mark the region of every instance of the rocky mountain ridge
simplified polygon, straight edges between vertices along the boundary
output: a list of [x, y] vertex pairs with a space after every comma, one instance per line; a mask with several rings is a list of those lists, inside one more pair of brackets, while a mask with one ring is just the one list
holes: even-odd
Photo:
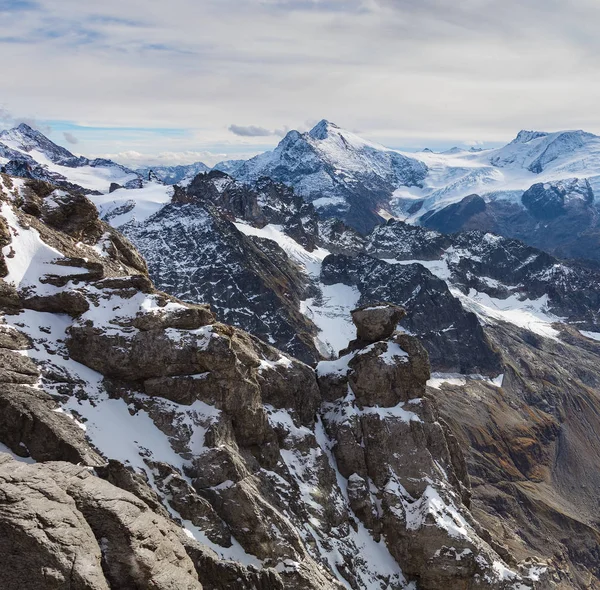
[[519, 562], [469, 512], [470, 484], [463, 455], [450, 429], [439, 416], [434, 395], [426, 389], [429, 377], [428, 355], [416, 337], [394, 330], [405, 310], [386, 303], [356, 309], [353, 316], [359, 335], [339, 360], [321, 363], [316, 371], [244, 332], [217, 322], [207, 306], [187, 304], [156, 290], [145, 273], [145, 263], [128, 241], [100, 220], [92, 203], [84, 196], [3, 175], [2, 180], [2, 373], [0, 441], [10, 452], [0, 461], [0, 525], [2, 542], [0, 579], [4, 588], [174, 588], [421, 588], [458, 587], [507, 589], [559, 586], [566, 575], [532, 554]]

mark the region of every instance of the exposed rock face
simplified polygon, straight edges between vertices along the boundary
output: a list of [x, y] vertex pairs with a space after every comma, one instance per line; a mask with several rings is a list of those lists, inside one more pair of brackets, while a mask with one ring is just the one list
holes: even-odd
[[[299, 303], [307, 291], [307, 278], [274, 243], [263, 244], [241, 234], [234, 225], [202, 204], [169, 204], [144, 225], [124, 228], [126, 233], [147, 256], [151, 275], [155, 282], [184, 300], [210, 303], [217, 317], [225, 322], [241, 326], [266, 340], [286, 345], [287, 351], [306, 361], [313, 361], [319, 356], [312, 341], [316, 328], [299, 311]], [[164, 244], [159, 250], [155, 247], [158, 239]]]
[[0, 550], [1, 554], [0, 585], [7, 590], [37, 590], [41, 588], [71, 588], [85, 590], [152, 588], [159, 590], [202, 590], [195, 568], [179, 538], [183, 535], [172, 522], [152, 512], [147, 505], [133, 495], [96, 477], [86, 468], [67, 463], [49, 463], [29, 465], [10, 460], [8, 455], [0, 453]]
[[454, 203], [438, 211], [431, 211], [423, 215], [420, 219], [423, 226], [445, 233], [455, 233], [463, 229], [466, 222], [486, 210], [486, 204], [483, 198], [475, 194], [463, 198], [459, 203]]
[[[324, 408], [324, 424], [334, 443], [333, 450], [340, 473], [348, 479], [348, 497], [355, 514], [372, 533], [385, 539], [391, 553], [409, 576], [414, 576], [422, 589], [503, 587], [502, 582], [490, 582], [497, 554], [478, 534], [479, 527], [466, 509], [471, 492], [463, 456], [444, 423], [440, 423], [435, 403], [424, 395], [426, 382], [429, 377], [427, 354], [415, 338], [404, 334], [396, 334], [391, 338], [360, 348], [336, 361], [321, 362], [317, 369], [324, 398], [328, 400]], [[380, 305], [373, 309], [363, 308], [356, 323], [359, 331], [366, 325], [375, 325], [384, 315]], [[387, 317], [400, 313], [396, 306], [388, 306]], [[333, 391], [331, 381], [339, 386]], [[512, 573], [513, 582], [519, 576]]]

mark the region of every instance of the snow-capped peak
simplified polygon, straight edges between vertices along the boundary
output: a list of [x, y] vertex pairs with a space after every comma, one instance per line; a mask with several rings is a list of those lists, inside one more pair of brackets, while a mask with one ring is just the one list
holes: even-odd
[[329, 134], [330, 130], [341, 130], [336, 124], [332, 123], [325, 119], [321, 119], [309, 132], [309, 136], [315, 139], [320, 140], [326, 139]]
[[0, 132], [0, 163], [9, 174], [42, 180], [55, 185], [71, 189], [77, 186], [90, 191], [109, 192], [112, 183], [127, 187], [128, 182], [136, 181], [136, 187], [141, 181], [140, 175], [110, 160], [100, 158], [92, 160], [82, 156], [76, 156], [65, 148], [56, 144], [42, 133], [34, 129], [25, 123], [21, 123], [17, 127]]
[[73, 154], [66, 149], [56, 144], [49, 139], [42, 133], [34, 129], [25, 123], [22, 123], [14, 128], [0, 132], [0, 141], [8, 147], [14, 149], [28, 153], [34, 150], [38, 150], [54, 162], [67, 161], [75, 160], [77, 158]]
[[541, 131], [525, 130], [520, 130], [514, 140], [510, 143], [526, 143], [532, 140], [547, 136], [549, 133]]

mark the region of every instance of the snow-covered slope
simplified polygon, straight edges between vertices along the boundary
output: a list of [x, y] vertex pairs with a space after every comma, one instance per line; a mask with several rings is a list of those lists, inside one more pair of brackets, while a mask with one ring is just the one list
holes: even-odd
[[58, 184], [79, 186], [88, 191], [107, 192], [112, 183], [122, 185], [140, 178], [138, 174], [110, 160], [100, 159], [90, 160], [84, 157], [77, 157], [64, 148], [55, 144], [40, 132], [23, 123], [15, 128], [0, 132], [0, 167], [13, 174], [44, 180]]
[[141, 222], [160, 210], [163, 206], [169, 203], [174, 193], [173, 187], [154, 182], [147, 182], [140, 188], [127, 189], [120, 188], [110, 193], [99, 195], [94, 195], [90, 197], [98, 208], [101, 216], [117, 228], [129, 222]]
[[[474, 193], [490, 200], [511, 200], [519, 203], [522, 193], [537, 183], [553, 183], [573, 178], [588, 179], [592, 188], [600, 186], [600, 137], [581, 131], [569, 131], [549, 133], [529, 131], [521, 131], [513, 141], [501, 148], [480, 151], [454, 150], [450, 153], [419, 152], [411, 155], [428, 166], [428, 172], [421, 189], [407, 189], [403, 187], [396, 191], [391, 205], [394, 212], [410, 221], [417, 221], [424, 213], [442, 208]], [[422, 201], [422, 206], [411, 214], [408, 209], [417, 201]]]

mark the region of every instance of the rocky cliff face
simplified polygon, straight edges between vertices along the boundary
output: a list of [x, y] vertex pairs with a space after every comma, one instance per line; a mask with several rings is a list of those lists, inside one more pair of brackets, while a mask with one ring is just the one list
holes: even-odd
[[439, 415], [435, 392], [428, 394], [429, 355], [416, 337], [394, 330], [404, 311], [388, 303], [360, 307], [352, 316], [359, 332], [338, 360], [323, 362], [315, 370], [242, 331], [216, 321], [208, 306], [187, 304], [154, 289], [141, 258], [127, 240], [99, 220], [85, 198], [3, 176], [2, 181], [2, 324], [0, 347], [2, 356], [0, 441], [8, 452], [0, 461], [0, 585], [5, 588], [308, 589], [313, 588], [550, 588], [558, 574], [551, 565], [512, 556], [500, 537], [485, 530], [469, 510], [470, 480], [459, 441]]

